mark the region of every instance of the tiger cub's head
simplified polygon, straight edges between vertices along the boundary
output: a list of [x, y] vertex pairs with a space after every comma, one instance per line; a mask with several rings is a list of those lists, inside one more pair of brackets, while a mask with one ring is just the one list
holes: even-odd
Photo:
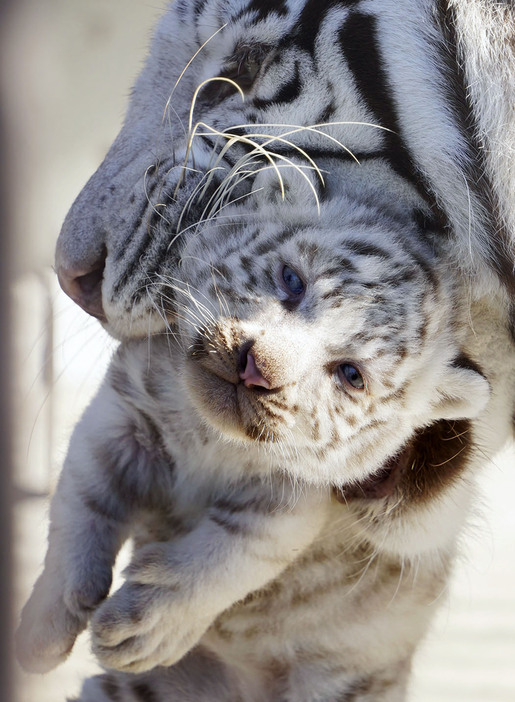
[[446, 264], [435, 253], [429, 236], [414, 237], [414, 224], [401, 207], [386, 201], [360, 202], [357, 192], [351, 201], [323, 209], [321, 217], [314, 218], [310, 208], [277, 206], [273, 217], [249, 219], [242, 237], [241, 223], [228, 212], [226, 222], [189, 239], [184, 247], [176, 276], [169, 286], [176, 306], [176, 322], [184, 356], [184, 379], [194, 408], [206, 423], [235, 444], [254, 446], [253, 455], [261, 456], [265, 471], [272, 464], [312, 483], [340, 485], [344, 497], [353, 498], [360, 489], [369, 498], [390, 494], [399, 478], [390, 459], [401, 455], [403, 448], [423, 429], [442, 421], [449, 423], [476, 416], [488, 399], [490, 387], [478, 368], [459, 353], [466, 325], [457, 281], [453, 281]]

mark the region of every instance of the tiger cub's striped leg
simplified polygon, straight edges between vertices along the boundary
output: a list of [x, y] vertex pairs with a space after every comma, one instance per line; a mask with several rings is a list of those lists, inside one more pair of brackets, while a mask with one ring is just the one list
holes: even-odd
[[386, 669], [367, 674], [350, 673], [337, 668], [332, 671], [330, 661], [326, 661], [317, 671], [306, 661], [287, 672], [278, 664], [262, 686], [253, 676], [245, 680], [241, 671], [238, 675], [199, 646], [173, 667], [159, 667], [147, 673], [133, 675], [114, 671], [91, 678], [85, 682], [79, 699], [68, 702], [254, 702], [370, 702], [405, 702], [410, 661], [403, 661]]
[[226, 667], [199, 647], [171, 668], [161, 667], [147, 673], [134, 675], [116, 672], [110, 672], [86, 680], [78, 700], [68, 702], [159, 702], [243, 702], [238, 682]]
[[324, 657], [323, 661], [317, 660], [311, 665], [308, 658], [295, 666], [283, 678], [286, 682], [284, 692], [269, 696], [275, 702], [405, 702], [407, 698], [407, 689], [411, 663], [410, 658], [392, 664], [385, 668], [374, 671], [359, 672], [346, 669], [345, 663], [329, 654]]
[[263, 586], [276, 577], [312, 543], [325, 523], [332, 503], [328, 491], [306, 488], [295, 504], [283, 504], [282, 508], [271, 503], [270, 486], [265, 484], [260, 487], [250, 484], [247, 491], [241, 490], [235, 497], [217, 501], [195, 527], [185, 535], [172, 541], [147, 544], [137, 551], [126, 573], [127, 582], [98, 608], [92, 619], [92, 642], [94, 651], [103, 666], [125, 672], [139, 673], [161, 665], [172, 665], [194, 647], [219, 614], [251, 592]]
[[[78, 634], [84, 630], [93, 611], [108, 594], [111, 585], [113, 565], [118, 551], [127, 534], [127, 507], [114, 499], [111, 491], [106, 488], [105, 465], [100, 438], [107, 423], [97, 406], [100, 402], [97, 397], [87, 411], [72, 438], [69, 450], [57, 488], [51, 502], [48, 547], [44, 567], [23, 610], [17, 636], [17, 652], [19, 661], [26, 670], [42, 673], [51, 670], [67, 657]], [[109, 466], [114, 473], [114, 462]]]

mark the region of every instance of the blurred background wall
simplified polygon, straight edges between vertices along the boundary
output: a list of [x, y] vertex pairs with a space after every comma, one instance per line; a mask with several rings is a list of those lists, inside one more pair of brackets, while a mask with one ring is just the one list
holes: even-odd
[[[121, 124], [130, 85], [142, 64], [151, 27], [166, 3], [141, 0], [16, 0], [2, 19], [1, 74], [10, 195], [12, 251], [9, 259], [14, 324], [11, 342], [16, 363], [14, 403], [15, 524], [15, 608], [17, 613], [36, 576], [45, 552], [47, 499], [63, 457], [70, 430], [101, 378], [113, 346], [96, 322], [74, 307], [57, 288], [52, 267], [54, 243], [67, 210], [84, 183], [99, 164]], [[515, 470], [513, 454], [508, 452], [486, 471], [482, 481], [484, 499], [473, 519], [449, 598], [418, 660], [412, 696], [413, 702], [506, 702], [515, 700]], [[22, 674], [17, 668], [15, 702], [61, 702], [79, 690], [81, 678], [97, 669], [84, 636], [65, 665], [44, 678]]]
[[[143, 63], [152, 26], [167, 3], [150, 0], [15, 0], [2, 18], [0, 75], [2, 87], [3, 134], [8, 157], [11, 251], [9, 262], [14, 323], [10, 340], [15, 363], [13, 403], [14, 504], [15, 618], [41, 567], [45, 550], [48, 497], [63, 459], [70, 431], [102, 376], [113, 346], [97, 322], [70, 303], [58, 288], [52, 268], [55, 242], [65, 215], [75, 196], [101, 161], [121, 125], [131, 85]], [[98, 669], [88, 651], [87, 640], [80, 642], [69, 663], [46, 677], [24, 675], [15, 665], [15, 702], [61, 702], [78, 691], [82, 677]], [[5, 571], [8, 563], [3, 560], [0, 566]], [[9, 701], [1, 691], [0, 701]]]
[[[7, 150], [7, 133], [4, 126], [3, 93], [0, 83], [0, 396], [2, 400], [0, 407], [0, 561], [2, 568], [0, 575], [0, 695], [2, 699], [10, 700], [12, 696], [12, 663], [11, 659], [12, 597], [11, 579], [12, 565], [12, 496], [11, 492], [12, 460], [11, 437], [12, 433], [11, 384], [11, 364], [10, 343], [11, 331], [10, 308], [10, 264], [11, 258], [10, 251], [11, 239], [9, 234], [10, 230], [11, 213], [9, 205], [9, 172]], [[3, 21], [9, 10], [9, 0], [0, 0], [0, 46], [2, 46], [3, 30]]]

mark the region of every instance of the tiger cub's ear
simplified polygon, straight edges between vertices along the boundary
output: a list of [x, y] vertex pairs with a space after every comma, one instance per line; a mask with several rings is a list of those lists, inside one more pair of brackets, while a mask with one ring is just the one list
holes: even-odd
[[434, 419], [466, 419], [476, 417], [486, 405], [490, 397], [490, 385], [481, 370], [474, 362], [464, 355], [460, 355], [448, 365], [437, 387], [439, 398], [432, 407]]

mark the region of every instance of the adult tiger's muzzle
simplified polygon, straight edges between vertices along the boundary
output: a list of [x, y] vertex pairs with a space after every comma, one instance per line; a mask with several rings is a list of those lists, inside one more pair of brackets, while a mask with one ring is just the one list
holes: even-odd
[[103, 276], [105, 268], [106, 251], [103, 247], [101, 255], [83, 267], [78, 268], [63, 261], [63, 257], [58, 250], [56, 257], [58, 262], [56, 271], [59, 283], [63, 291], [80, 307], [89, 314], [103, 322], [107, 322], [102, 299], [102, 288]]

